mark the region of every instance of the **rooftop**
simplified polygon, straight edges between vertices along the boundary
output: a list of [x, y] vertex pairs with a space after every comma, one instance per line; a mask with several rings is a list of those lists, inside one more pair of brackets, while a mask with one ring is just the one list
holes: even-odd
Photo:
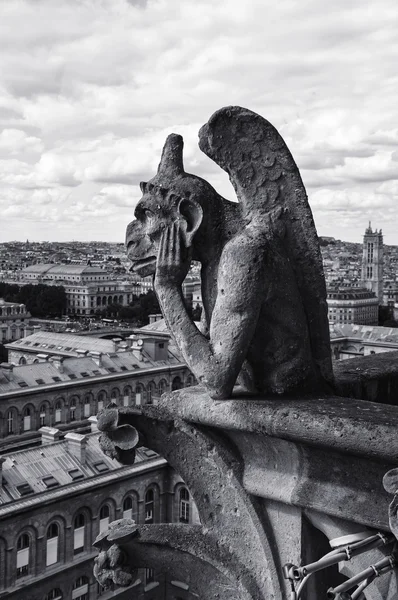
[[0, 488], [0, 514], [4, 505], [20, 499], [46, 493], [51, 489], [53, 493], [57, 488], [79, 484], [94, 478], [117, 471], [139, 470], [143, 462], [159, 461], [159, 455], [154, 452], [143, 447], [137, 449], [134, 467], [124, 467], [118, 461], [110, 459], [101, 451], [98, 441], [99, 433], [94, 433], [84, 436], [77, 436], [85, 447], [85, 456], [84, 461], [79, 460], [78, 455], [71, 451], [68, 439], [13, 453], [3, 456], [2, 473], [2, 484]]
[[104, 273], [104, 270], [99, 267], [94, 267], [86, 265], [58, 265], [49, 263], [51, 264], [39, 264], [31, 265], [21, 270], [22, 273], [39, 273], [43, 274], [48, 272], [52, 274], [72, 274], [77, 275], [84, 274], [88, 275], [92, 274], [96, 274], [100, 272]]
[[42, 351], [52, 354], [60, 354], [77, 355], [77, 350], [92, 351], [107, 353], [114, 351], [114, 341], [91, 336], [81, 336], [68, 333], [58, 333], [43, 331], [39, 331], [29, 336], [6, 345], [9, 350], [15, 350], [20, 349], [27, 352], [31, 350], [36, 353]]
[[379, 326], [351, 324], [342, 324], [334, 323], [330, 330], [330, 336], [332, 340], [338, 338], [344, 337], [351, 338], [355, 338], [366, 341], [393, 343], [398, 344], [398, 328], [392, 328]]

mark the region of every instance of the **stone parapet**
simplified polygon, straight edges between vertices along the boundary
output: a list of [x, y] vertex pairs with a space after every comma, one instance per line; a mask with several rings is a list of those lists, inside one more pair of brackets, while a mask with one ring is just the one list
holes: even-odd
[[[122, 529], [120, 546], [132, 561], [143, 544], [148, 567], [167, 568], [165, 557], [174, 549], [176, 558], [182, 551], [190, 569], [191, 590], [203, 598], [250, 598], [260, 600], [271, 597], [285, 600], [291, 593], [291, 581], [285, 577], [284, 564], [303, 565], [315, 562], [328, 553], [335, 538], [360, 539], [380, 534], [380, 544], [326, 571], [313, 576], [304, 596], [308, 599], [326, 598], [326, 591], [376, 564], [383, 564], [382, 573], [366, 590], [366, 600], [391, 600], [397, 596], [397, 579], [392, 556], [391, 533], [397, 531], [394, 493], [397, 481], [398, 443], [396, 432], [398, 421], [398, 410], [391, 392], [390, 405], [340, 396], [324, 396], [255, 398], [237, 394], [227, 400], [213, 401], [205, 389], [198, 386], [164, 394], [156, 405], [145, 405], [140, 415], [127, 408], [114, 409], [108, 419], [99, 419], [98, 426], [103, 432], [104, 450], [108, 452], [112, 441], [113, 457], [124, 461], [140, 440], [166, 458], [184, 479], [197, 505], [202, 527], [196, 530], [196, 547], [206, 549], [195, 554], [188, 529], [186, 539], [165, 525], [150, 534], [138, 526], [133, 540], [123, 543], [127, 532]], [[358, 380], [377, 385], [377, 372], [383, 377], [383, 362], [388, 364], [387, 375], [392, 381], [398, 373], [392, 356], [380, 355], [349, 361], [337, 370], [336, 385], [355, 385]], [[220, 586], [205, 587], [199, 574], [213, 569], [219, 573]], [[126, 425], [140, 433], [125, 437]], [[149, 538], [157, 540], [152, 553]], [[232, 583], [229, 592], [225, 578]], [[118, 439], [123, 440], [123, 446], [117, 447]], [[231, 567], [225, 564], [227, 554]], [[159, 554], [159, 547], [168, 549]], [[173, 559], [173, 574], [177, 576]]]

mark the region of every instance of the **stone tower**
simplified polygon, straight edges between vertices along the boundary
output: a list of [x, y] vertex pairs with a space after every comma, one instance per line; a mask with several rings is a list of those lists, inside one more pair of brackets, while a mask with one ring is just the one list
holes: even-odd
[[362, 285], [375, 293], [379, 300], [379, 304], [382, 304], [383, 298], [383, 241], [382, 230], [372, 232], [371, 221], [365, 232], [363, 246], [362, 272], [361, 277]]

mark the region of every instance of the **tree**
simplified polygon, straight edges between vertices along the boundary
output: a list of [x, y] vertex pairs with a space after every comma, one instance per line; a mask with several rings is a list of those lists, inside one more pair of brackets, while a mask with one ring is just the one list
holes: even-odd
[[31, 284], [20, 286], [12, 284], [0, 283], [0, 297], [3, 297], [5, 301], [25, 304], [27, 309], [33, 317], [60, 317], [65, 312], [66, 306], [66, 295], [64, 286], [49, 286], [42, 284], [35, 285]]

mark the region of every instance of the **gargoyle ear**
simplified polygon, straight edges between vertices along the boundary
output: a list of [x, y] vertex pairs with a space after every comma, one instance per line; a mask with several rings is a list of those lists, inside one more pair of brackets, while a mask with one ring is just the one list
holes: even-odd
[[192, 198], [182, 198], [178, 205], [178, 211], [186, 223], [186, 227], [182, 227], [181, 230], [185, 245], [188, 249], [192, 244], [193, 239], [203, 220], [203, 210], [199, 203]]

